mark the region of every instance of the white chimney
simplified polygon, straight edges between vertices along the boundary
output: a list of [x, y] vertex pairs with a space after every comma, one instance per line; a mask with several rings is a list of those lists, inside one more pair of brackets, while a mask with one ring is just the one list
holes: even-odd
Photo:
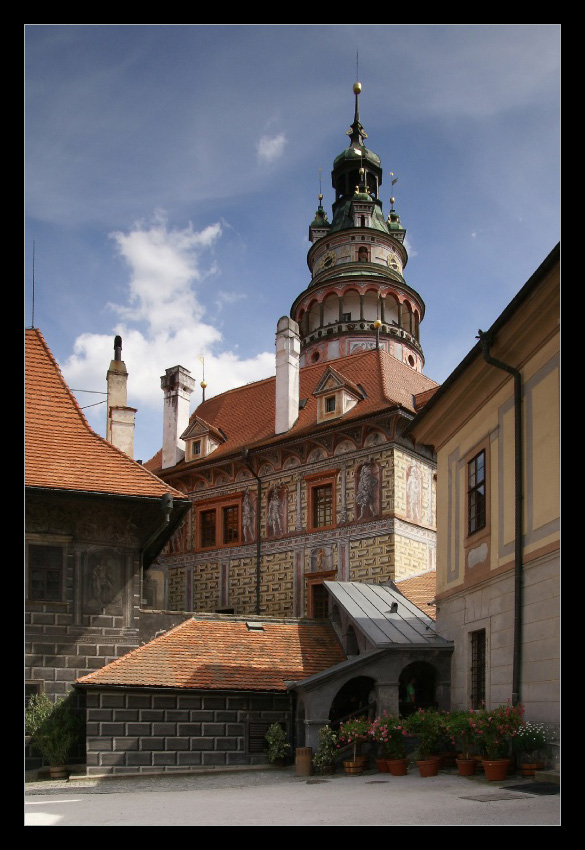
[[276, 387], [275, 410], [275, 434], [281, 434], [290, 430], [298, 418], [299, 402], [300, 336], [298, 323], [284, 315], [278, 322], [276, 336]]
[[114, 343], [114, 358], [111, 362], [106, 376], [107, 386], [107, 408], [106, 439], [111, 443], [130, 457], [133, 458], [133, 443], [136, 409], [127, 406], [127, 388], [128, 374], [125, 364], [121, 359], [122, 341], [120, 336], [116, 336]]
[[163, 432], [162, 463], [162, 469], [171, 467], [185, 457], [185, 442], [179, 438], [187, 428], [189, 421], [189, 398], [195, 387], [195, 381], [188, 370], [180, 365], [166, 369], [165, 375], [161, 377], [161, 387], [164, 393]]

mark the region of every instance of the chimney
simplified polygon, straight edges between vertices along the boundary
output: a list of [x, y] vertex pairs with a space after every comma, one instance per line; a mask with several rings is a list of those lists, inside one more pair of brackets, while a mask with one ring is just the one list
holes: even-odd
[[276, 387], [275, 410], [275, 434], [281, 434], [290, 430], [298, 418], [299, 404], [300, 337], [298, 323], [284, 315], [278, 322], [276, 336]]
[[188, 370], [180, 365], [165, 370], [165, 375], [161, 377], [161, 387], [164, 393], [163, 432], [162, 463], [162, 469], [170, 468], [185, 457], [185, 442], [179, 438], [187, 428], [189, 421], [189, 398], [195, 387], [195, 382]]
[[127, 406], [127, 388], [128, 374], [125, 364], [121, 359], [122, 341], [121, 336], [116, 336], [114, 342], [114, 358], [111, 362], [106, 376], [107, 386], [107, 408], [106, 439], [111, 443], [130, 457], [133, 458], [133, 443], [136, 409]]

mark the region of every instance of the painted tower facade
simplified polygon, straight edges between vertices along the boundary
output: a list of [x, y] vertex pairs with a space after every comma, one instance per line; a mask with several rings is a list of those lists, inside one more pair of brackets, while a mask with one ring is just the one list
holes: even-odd
[[365, 147], [366, 134], [359, 120], [359, 87], [356, 83], [354, 120], [349, 132], [349, 146], [335, 160], [331, 176], [335, 195], [330, 223], [321, 203], [309, 230], [311, 245], [307, 257], [311, 281], [276, 325], [276, 375], [205, 400], [192, 414], [186, 429], [163, 435], [163, 445], [178, 445], [176, 462], [161, 451], [147, 467], [192, 500], [192, 511], [150, 573], [153, 607], [174, 611], [217, 612], [285, 617], [325, 616], [325, 580], [384, 582], [419, 574], [435, 568], [435, 461], [430, 449], [417, 449], [401, 433], [438, 385], [424, 375], [419, 333], [425, 304], [402, 276], [407, 260], [403, 228], [393, 206], [385, 219], [380, 198], [382, 171], [380, 158]]

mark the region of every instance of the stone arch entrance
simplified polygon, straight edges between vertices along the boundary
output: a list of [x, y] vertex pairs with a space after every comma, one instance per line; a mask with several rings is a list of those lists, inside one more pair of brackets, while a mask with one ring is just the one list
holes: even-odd
[[[425, 708], [438, 707], [436, 692], [437, 682], [437, 672], [433, 665], [425, 661], [416, 661], [407, 665], [399, 675], [399, 708], [401, 716], [406, 716], [419, 708]], [[409, 699], [409, 685], [414, 688], [414, 702]]]
[[329, 721], [333, 729], [338, 729], [340, 723], [352, 716], [358, 715], [371, 717], [375, 717], [375, 699], [374, 695], [376, 680], [368, 676], [360, 676], [351, 679], [344, 684], [339, 690], [332, 701], [329, 713]]

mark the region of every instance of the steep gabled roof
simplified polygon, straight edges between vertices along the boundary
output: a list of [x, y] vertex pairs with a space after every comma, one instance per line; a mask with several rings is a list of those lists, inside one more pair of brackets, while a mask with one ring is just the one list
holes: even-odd
[[[286, 434], [275, 436], [275, 376], [222, 393], [203, 402], [191, 416], [191, 420], [198, 417], [221, 431], [228, 438], [211, 456], [214, 461], [242, 451], [318, 432], [338, 422], [352, 422], [396, 406], [415, 415], [415, 396], [438, 387], [436, 382], [411, 368], [383, 350], [369, 349], [333, 361], [302, 367], [299, 376], [299, 400], [306, 400], [299, 410], [298, 420]], [[359, 387], [364, 397], [350, 410], [333, 422], [317, 423], [317, 398], [313, 394], [328, 369], [333, 369], [348, 386]], [[159, 453], [146, 464], [151, 470], [160, 469], [161, 462]]]
[[97, 434], [91, 429], [63, 377], [58, 365], [39, 330], [34, 328], [25, 330], [25, 486], [32, 488], [143, 497], [160, 497], [166, 494], [184, 500], [184, 495], [173, 489]]
[[254, 622], [250, 629], [245, 621], [193, 618], [98, 670], [79, 679], [78, 683], [85, 686], [149, 687], [183, 689], [262, 691], [286, 691], [286, 683], [312, 675], [344, 660], [345, 656], [329, 622]]
[[435, 600], [436, 592], [436, 570], [430, 570], [423, 573], [396, 581], [395, 586], [405, 597], [413, 603], [431, 618], [436, 620], [436, 610], [433, 604]]

